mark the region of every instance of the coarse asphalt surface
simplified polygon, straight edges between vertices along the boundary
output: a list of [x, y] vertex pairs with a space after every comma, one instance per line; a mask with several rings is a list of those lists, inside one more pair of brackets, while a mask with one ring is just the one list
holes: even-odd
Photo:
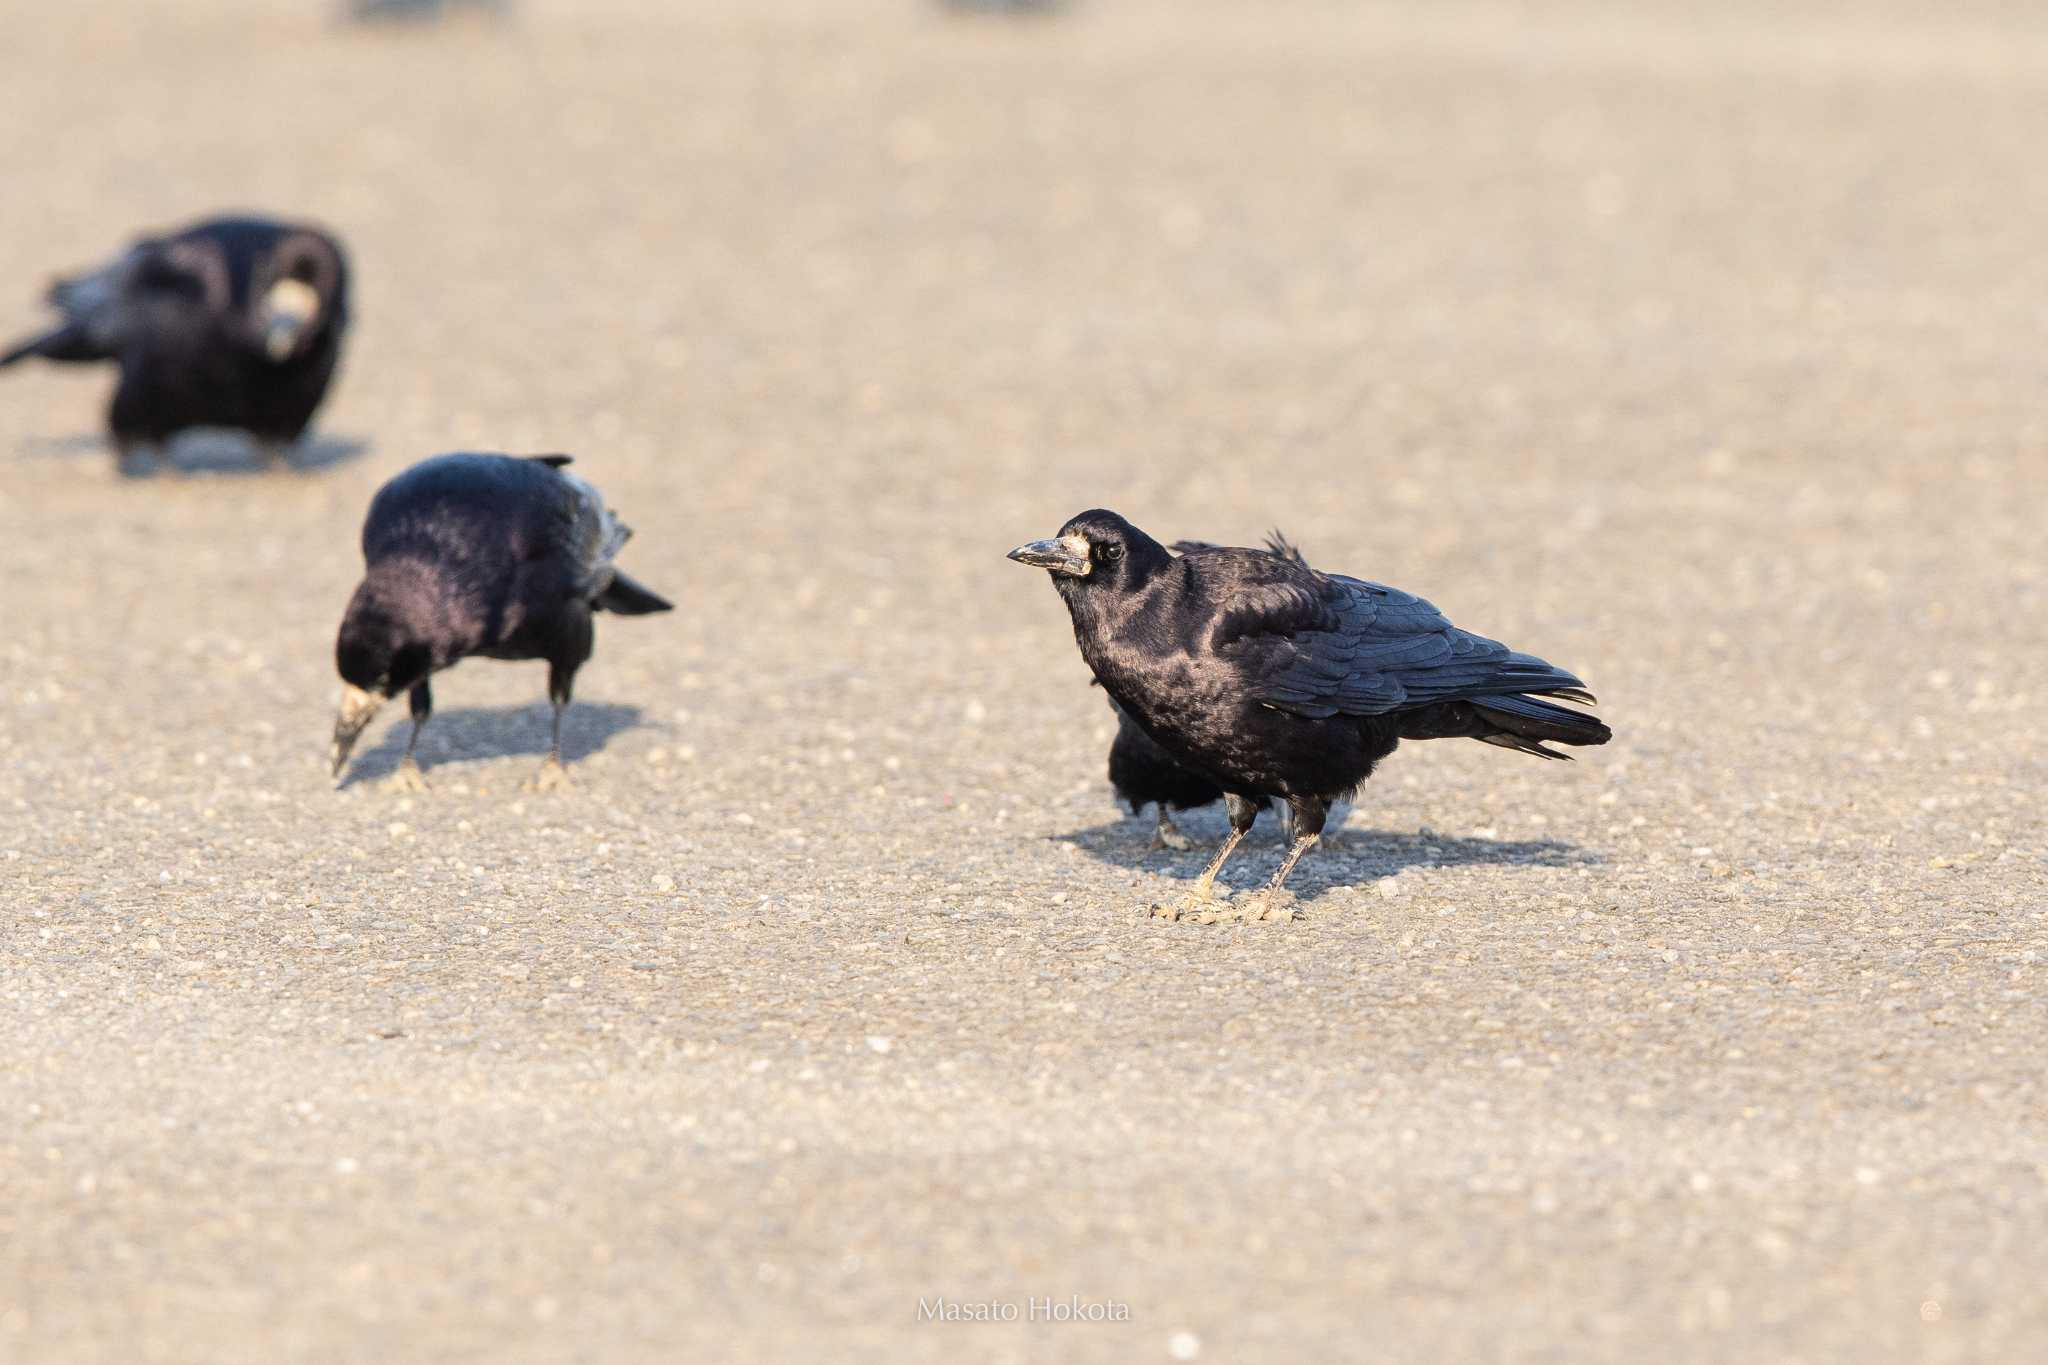
[[[2025, 6], [1090, 2], [1046, 16], [953, 15], [927, 4], [530, 2], [510, 22], [345, 28], [311, 2], [20, 6], [0, 47], [0, 326], [27, 330], [42, 279], [109, 254], [134, 230], [241, 206], [315, 217], [353, 247], [360, 314], [339, 385], [297, 470], [259, 474], [200, 441], [179, 474], [123, 481], [97, 438], [108, 373], [27, 366], [0, 375], [0, 1038], [0, 1359], [19, 1362], [691, 1360], [2021, 1361], [2048, 1351], [2048, 1150], [2043, 1140], [2048, 621], [2043, 406], [2048, 18]], [[1111, 720], [1048, 584], [1002, 554], [1101, 504], [1160, 534], [1250, 543], [1278, 525], [1320, 565], [1423, 592], [1456, 620], [1581, 673], [1618, 738], [1567, 766], [1451, 742], [1404, 747], [1361, 796], [1343, 849], [1304, 861], [1290, 923], [1167, 921], [1204, 855], [1151, 852], [1103, 780]], [[471, 661], [438, 681], [424, 795], [385, 792], [406, 724], [393, 706], [338, 791], [324, 772], [337, 624], [369, 494], [408, 462], [448, 449], [568, 450], [638, 531], [621, 562], [680, 606], [663, 618], [604, 619], [569, 722], [573, 792], [524, 794], [548, 733], [542, 666]], [[1070, 1298], [1128, 1311], [1118, 1323], [921, 1323], [919, 1306]], [[1268, 876], [1280, 851], [1269, 817], [1224, 877], [1235, 894]]]

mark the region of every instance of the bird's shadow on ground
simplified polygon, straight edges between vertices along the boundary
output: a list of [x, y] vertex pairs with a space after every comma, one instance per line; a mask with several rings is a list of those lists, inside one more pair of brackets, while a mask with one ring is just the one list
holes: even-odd
[[[122, 463], [119, 471], [124, 479], [141, 480], [160, 474], [262, 475], [276, 468], [299, 472], [319, 472], [351, 461], [371, 449], [368, 439], [334, 434], [319, 434], [303, 438], [289, 449], [281, 466], [268, 464], [253, 441], [239, 434], [214, 430], [182, 434], [170, 443], [168, 449], [154, 457]], [[107, 459], [115, 458], [111, 444], [103, 432], [87, 432], [64, 436], [30, 438], [22, 448], [32, 457], [96, 456]]]
[[[1416, 833], [1331, 825], [1334, 840], [1313, 850], [1298, 863], [1286, 886], [1298, 901], [1311, 902], [1327, 892], [1394, 875], [1408, 868], [1502, 865], [1546, 867], [1592, 866], [1602, 861], [1597, 854], [1558, 840], [1504, 840], [1444, 835], [1426, 828]], [[1229, 828], [1219, 813], [1195, 812], [1175, 813], [1176, 824], [1201, 846], [1187, 852], [1151, 847], [1155, 821], [1149, 808], [1144, 815], [1053, 836], [1055, 841], [1069, 843], [1103, 863], [1122, 868], [1134, 868], [1188, 882], [1197, 880], [1216, 852]], [[1285, 848], [1284, 826], [1270, 809], [1236, 850], [1218, 878], [1219, 889], [1255, 890], [1271, 877]]]
[[[546, 703], [498, 707], [436, 709], [424, 729], [415, 756], [430, 783], [442, 769], [480, 759], [526, 755], [541, 757], [549, 751], [552, 737], [552, 709]], [[615, 735], [644, 723], [642, 709], [634, 705], [575, 702], [566, 713], [563, 726], [563, 762], [569, 767], [603, 748]], [[353, 755], [337, 789], [380, 780], [397, 771], [412, 730], [402, 697], [392, 707], [398, 714], [377, 746]]]

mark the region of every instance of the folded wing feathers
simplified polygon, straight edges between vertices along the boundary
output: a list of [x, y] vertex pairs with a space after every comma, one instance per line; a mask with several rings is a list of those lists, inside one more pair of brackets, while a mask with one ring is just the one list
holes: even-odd
[[1456, 628], [1427, 600], [1391, 587], [1329, 574], [1322, 615], [1334, 617], [1327, 628], [1296, 630], [1288, 640], [1290, 658], [1267, 680], [1260, 697], [1270, 706], [1321, 719], [1336, 714], [1379, 715], [1445, 701], [1526, 693], [1556, 696], [1591, 704], [1593, 698], [1579, 678], [1534, 656], [1510, 650], [1499, 642]]
[[631, 529], [611, 512], [593, 485], [557, 466], [557, 473], [571, 493], [564, 509], [569, 520], [568, 550], [576, 567], [578, 585], [593, 598], [610, 586], [614, 574], [613, 561], [632, 534]]

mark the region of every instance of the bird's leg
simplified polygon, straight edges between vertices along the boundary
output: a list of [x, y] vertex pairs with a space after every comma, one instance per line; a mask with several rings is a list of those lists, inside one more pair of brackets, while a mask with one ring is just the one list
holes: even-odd
[[563, 717], [569, 703], [573, 671], [551, 663], [549, 682], [550, 699], [553, 706], [553, 724], [551, 749], [540, 770], [527, 785], [529, 791], [544, 792], [573, 787], [561, 759]]
[[1334, 854], [1353, 853], [1365, 847], [1365, 842], [1359, 834], [1343, 832], [1340, 819], [1338, 828], [1331, 828], [1326, 824], [1313, 847], [1313, 851], [1319, 854], [1329, 853]]
[[1311, 834], [1297, 837], [1291, 845], [1289, 852], [1273, 878], [1262, 894], [1275, 894], [1281, 890], [1286, 879], [1302, 855], [1317, 842], [1319, 836]]
[[411, 689], [408, 698], [412, 721], [412, 727], [404, 754], [397, 769], [385, 780], [387, 790], [412, 792], [429, 790], [415, 757], [415, 749], [422, 729], [431, 712], [431, 695], [429, 683], [423, 680]]
[[287, 439], [255, 437], [254, 441], [259, 465], [266, 470], [276, 470], [290, 467], [290, 454], [293, 443]]
[[[1326, 826], [1317, 837], [1310, 851], [1321, 853], [1349, 852], [1354, 846], [1353, 840], [1340, 831], [1332, 830]], [[1285, 816], [1284, 827], [1285, 836], [1291, 847], [1297, 836], [1297, 825], [1292, 808], [1282, 803]]]
[[1290, 797], [1288, 801], [1289, 821], [1293, 837], [1289, 852], [1271, 880], [1255, 899], [1256, 913], [1248, 906], [1245, 918], [1269, 919], [1293, 917], [1282, 901], [1284, 883], [1302, 855], [1318, 841], [1328, 814], [1328, 803], [1312, 798]]
[[1214, 882], [1221, 868], [1237, 845], [1254, 824], [1260, 809], [1260, 802], [1226, 794], [1225, 802], [1231, 825], [1231, 832], [1197, 882], [1193, 892], [1193, 899], [1198, 902], [1207, 902], [1212, 899]]
[[132, 435], [116, 435], [115, 442], [116, 474], [123, 478], [138, 478], [145, 477], [155, 472], [159, 464], [161, 451], [159, 445], [147, 437]]
[[1176, 826], [1172, 820], [1167, 805], [1163, 802], [1156, 804], [1157, 824], [1153, 840], [1150, 846], [1150, 850], [1169, 849], [1183, 852], [1190, 851], [1197, 847], [1197, 842]]

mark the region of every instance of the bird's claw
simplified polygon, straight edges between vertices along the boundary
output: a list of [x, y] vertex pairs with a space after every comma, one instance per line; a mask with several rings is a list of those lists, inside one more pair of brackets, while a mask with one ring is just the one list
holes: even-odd
[[1180, 852], [1188, 852], [1204, 846], [1193, 839], [1162, 815], [1158, 823], [1148, 851], [1167, 849]]
[[161, 464], [159, 453], [155, 447], [144, 445], [130, 445], [118, 448], [115, 453], [115, 466], [117, 477], [128, 480], [150, 478], [158, 472]]
[[1284, 889], [1274, 888], [1247, 895], [1241, 898], [1238, 905], [1239, 917], [1246, 922], [1290, 922], [1298, 917], [1294, 896]]
[[541, 793], [573, 789], [574, 785], [558, 756], [551, 755], [543, 764], [537, 773], [523, 785], [523, 790], [535, 793]]
[[396, 793], [422, 793], [430, 790], [422, 771], [415, 760], [408, 756], [399, 765], [381, 784], [384, 791]]
[[1229, 922], [1237, 923], [1288, 922], [1297, 917], [1292, 895], [1283, 891], [1248, 892], [1232, 900], [1217, 901], [1194, 893], [1177, 905], [1154, 904], [1150, 911], [1151, 918], [1173, 922], [1187, 922], [1206, 925]]

